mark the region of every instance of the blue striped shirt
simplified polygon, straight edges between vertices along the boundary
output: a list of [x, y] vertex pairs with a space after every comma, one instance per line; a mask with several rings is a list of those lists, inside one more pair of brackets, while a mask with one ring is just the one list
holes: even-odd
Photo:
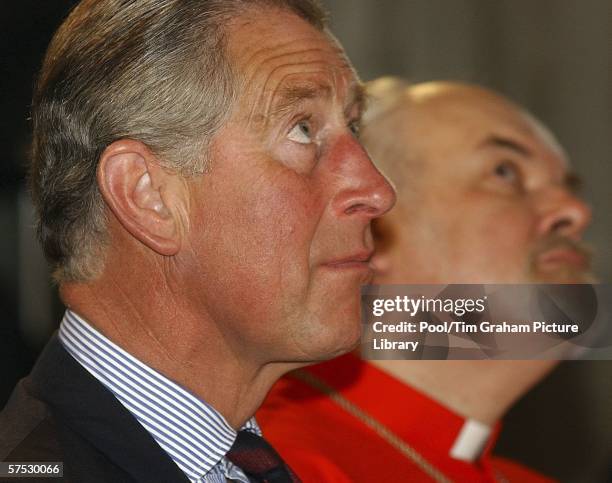
[[[237, 433], [216, 410], [183, 388], [143, 363], [112, 342], [75, 313], [67, 309], [58, 333], [60, 340], [69, 353], [90, 373], [111, 392], [126, 409], [133, 415], [192, 482], [203, 483], [225, 483], [227, 479], [248, 483], [248, 479], [242, 470], [226, 459], [225, 455], [235, 441]], [[255, 419], [251, 418], [242, 428], [262, 435]]]

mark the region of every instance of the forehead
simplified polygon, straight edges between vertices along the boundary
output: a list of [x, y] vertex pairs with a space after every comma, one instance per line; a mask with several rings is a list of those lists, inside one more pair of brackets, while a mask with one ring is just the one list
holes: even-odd
[[232, 22], [228, 30], [229, 35], [228, 48], [233, 67], [243, 87], [243, 92], [254, 95], [256, 100], [263, 101], [262, 96], [274, 94], [280, 87], [293, 82], [306, 89], [310, 88], [338, 95], [345, 95], [358, 83], [352, 67], [340, 45], [326, 32], [320, 31], [293, 13], [271, 8], [243, 14]]
[[[528, 113], [505, 99], [491, 93], [460, 92], [453, 95], [444, 96], [423, 102], [415, 102], [406, 114], [409, 118], [412, 113], [413, 119], [407, 122], [408, 129], [418, 136], [412, 136], [416, 143], [421, 142], [429, 146], [423, 146], [434, 158], [438, 155], [447, 155], [451, 152], [469, 153], [479, 151], [498, 149], [514, 151], [516, 155], [531, 159], [535, 163], [555, 171], [565, 170], [569, 167], [566, 154], [551, 132], [540, 122]], [[423, 136], [425, 130], [430, 132], [430, 136]]]

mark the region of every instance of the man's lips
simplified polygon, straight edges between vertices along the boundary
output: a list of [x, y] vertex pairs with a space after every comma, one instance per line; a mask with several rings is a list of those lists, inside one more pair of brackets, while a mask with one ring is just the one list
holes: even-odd
[[372, 257], [373, 251], [368, 251], [366, 252], [362, 252], [347, 256], [342, 257], [325, 263], [323, 265], [330, 268], [341, 269], [362, 268], [370, 268], [370, 261]]
[[586, 269], [589, 264], [588, 257], [580, 251], [570, 248], [564, 247], [562, 248], [552, 249], [543, 253], [537, 257], [537, 263], [541, 268], [554, 267], [560, 265], [569, 265], [579, 269]]

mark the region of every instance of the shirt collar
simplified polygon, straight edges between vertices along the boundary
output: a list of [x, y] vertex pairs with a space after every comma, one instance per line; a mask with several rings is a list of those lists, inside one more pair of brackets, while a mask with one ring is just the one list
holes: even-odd
[[[200, 479], [219, 463], [226, 464], [225, 456], [238, 435], [220, 413], [185, 389], [137, 359], [107, 338], [74, 312], [67, 310], [60, 326], [59, 335], [60, 340], [69, 353], [94, 377], [107, 388], [152, 436], [186, 475], [192, 481]], [[262, 435], [255, 419], [251, 418], [241, 429]]]

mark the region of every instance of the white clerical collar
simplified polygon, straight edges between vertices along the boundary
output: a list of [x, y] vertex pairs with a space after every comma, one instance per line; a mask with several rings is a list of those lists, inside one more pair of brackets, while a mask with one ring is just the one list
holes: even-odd
[[471, 419], [466, 419], [453, 444], [450, 451], [450, 456], [456, 459], [468, 462], [474, 462], [479, 458], [484, 448], [488, 441], [492, 431], [491, 427], [478, 421]]

